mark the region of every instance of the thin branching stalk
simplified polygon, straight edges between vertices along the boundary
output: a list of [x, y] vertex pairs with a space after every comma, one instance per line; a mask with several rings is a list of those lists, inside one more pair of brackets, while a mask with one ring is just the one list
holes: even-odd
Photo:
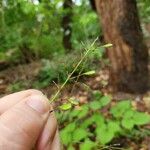
[[94, 50], [92, 48], [97, 40], [99, 39], [97, 37], [91, 45], [90, 48], [86, 49], [85, 47], [86, 52], [85, 53], [81, 58], [80, 60], [75, 67], [71, 73], [70, 73], [65, 81], [59, 89], [55, 94], [50, 100], [50, 103], [54, 102], [59, 94], [60, 94], [61, 91], [67, 83], [78, 68], [81, 64], [83, 61], [87, 56], [91, 50]]

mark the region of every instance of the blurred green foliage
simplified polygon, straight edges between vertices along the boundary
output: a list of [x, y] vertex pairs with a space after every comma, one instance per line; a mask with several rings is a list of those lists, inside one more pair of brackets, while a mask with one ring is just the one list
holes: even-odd
[[138, 3], [136, 4], [138, 4], [139, 12], [141, 20], [145, 22], [145, 23], [149, 23], [150, 21], [150, 1], [148, 0], [137, 0]]
[[[36, 0], [30, 1], [32, 0], [1, 0], [0, 3], [0, 38], [0, 60], [8, 60], [13, 63], [14, 62], [24, 62], [24, 53], [28, 53], [27, 57], [32, 56], [31, 59], [47, 58], [51, 58], [56, 55], [61, 55], [65, 53], [65, 49], [64, 49], [62, 40], [63, 36], [62, 20], [64, 15], [66, 14], [66, 10], [63, 9], [63, 0], [49, 0], [51, 1], [46, 0], [40, 1]], [[101, 28], [99, 25], [99, 21], [96, 13], [92, 10], [90, 6], [89, 1], [85, 0], [80, 0], [78, 1], [73, 1], [74, 3], [72, 9], [73, 15], [71, 20], [70, 25], [72, 29], [72, 35], [71, 40], [74, 50], [76, 51], [81, 49], [81, 41], [89, 41], [93, 40], [102, 33]], [[150, 21], [150, 0], [138, 0], [138, 6], [140, 13], [141, 18], [145, 23]]]
[[[62, 55], [65, 51], [62, 43], [63, 31], [61, 24], [63, 16], [66, 13], [62, 6], [63, 2], [62, 0], [49, 1], [45, 1], [39, 2], [36, 0], [31, 1], [29, 0], [11, 0], [7, 1], [3, 0], [0, 3], [0, 23], [1, 21], [0, 28], [0, 59], [7, 59], [13, 62], [18, 62], [23, 61], [24, 57], [23, 51], [27, 52], [29, 55], [33, 55], [34, 59], [45, 58], [51, 58], [56, 55]], [[100, 30], [98, 20], [96, 13], [92, 11], [89, 5], [88, 1], [83, 0], [79, 3], [75, 3], [72, 9], [73, 13], [73, 16], [71, 24], [72, 28], [72, 36], [71, 40], [73, 45], [74, 50], [80, 49], [80, 41], [85, 41], [94, 40], [100, 34]]]
[[[69, 111], [63, 112], [61, 111], [56, 113], [59, 121], [59, 124], [62, 125], [61, 128], [60, 134], [63, 145], [65, 149], [65, 147], [70, 150], [74, 150], [78, 147], [82, 150], [88, 150], [97, 149], [114, 141], [112, 140], [114, 139], [124, 137], [128, 137], [133, 139], [136, 138], [142, 138], [145, 136], [150, 134], [150, 132], [146, 132], [145, 130], [144, 134], [141, 132], [139, 127], [148, 123], [150, 123], [150, 117], [149, 115], [142, 112], [137, 111], [131, 104], [131, 100], [124, 100], [117, 103], [113, 106], [110, 105], [111, 99], [112, 98], [108, 96], [104, 96], [98, 91], [93, 91], [93, 94], [90, 102], [86, 104], [81, 105], [80, 108], [77, 108]], [[114, 144], [118, 144], [116, 143], [111, 143]], [[106, 110], [107, 107], [107, 112]]]

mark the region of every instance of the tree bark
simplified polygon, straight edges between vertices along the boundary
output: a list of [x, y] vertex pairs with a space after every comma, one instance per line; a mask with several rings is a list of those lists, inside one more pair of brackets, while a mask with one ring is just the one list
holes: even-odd
[[106, 43], [112, 43], [113, 47], [107, 49], [107, 54], [110, 61], [111, 65], [110, 69], [111, 75], [110, 74], [111, 79], [110, 81], [113, 86], [115, 90], [122, 91], [138, 93], [144, 93], [148, 88], [148, 50], [145, 44], [144, 44], [142, 31], [140, 25], [140, 24], [137, 7], [136, 4], [136, 0], [95, 0], [95, 2], [98, 14], [101, 19], [104, 37]]
[[73, 1], [71, 0], [64, 0], [63, 7], [63, 8], [65, 12], [62, 20], [63, 34], [63, 43], [64, 47], [68, 53], [72, 48], [71, 38], [72, 30], [71, 24], [72, 22], [72, 18], [73, 14], [72, 13]]

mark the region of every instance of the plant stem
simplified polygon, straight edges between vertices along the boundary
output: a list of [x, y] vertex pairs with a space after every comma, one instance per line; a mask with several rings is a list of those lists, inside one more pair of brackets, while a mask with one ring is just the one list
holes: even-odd
[[55, 100], [61, 91], [70, 79], [71, 77], [78, 68], [83, 61], [92, 49], [92, 48], [97, 40], [99, 39], [97, 37], [91, 45], [90, 48], [84, 50], [86, 50], [86, 51], [82, 58], [80, 60], [75, 67], [71, 73], [70, 73], [65, 81], [60, 88], [50, 100], [50, 102], [51, 104], [54, 100], [55, 102]]

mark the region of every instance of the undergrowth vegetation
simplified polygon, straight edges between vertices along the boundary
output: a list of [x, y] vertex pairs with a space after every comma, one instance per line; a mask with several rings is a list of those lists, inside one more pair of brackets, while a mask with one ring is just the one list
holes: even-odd
[[[29, 60], [35, 59], [46, 58], [50, 59], [57, 55], [61, 55], [65, 53], [65, 49], [64, 49], [62, 41], [63, 37], [63, 29], [61, 25], [62, 16], [66, 13], [64, 9], [63, 11], [62, 0], [52, 1], [49, 5], [44, 3], [36, 3], [37, 1], [30, 2], [26, 0], [12, 0], [7, 2], [7, 5], [1, 1], [0, 4], [0, 33], [1, 31], [0, 38], [0, 60], [6, 60], [12, 63], [16, 63], [25, 62], [25, 58], [30, 56]], [[81, 48], [80, 43], [82, 41], [87, 41], [94, 40], [98, 36], [102, 37], [102, 30], [99, 26], [99, 21], [97, 16], [95, 12], [91, 8], [88, 1], [81, 0], [79, 4], [75, 3], [72, 9], [73, 13], [72, 20], [70, 25], [72, 28], [72, 35], [71, 39], [73, 51], [77, 51]], [[150, 22], [149, 13], [150, 15], [150, 4], [149, 0], [138, 0], [138, 4], [139, 12], [142, 21], [146, 22]], [[29, 56], [24, 56], [25, 54], [26, 50]]]
[[111, 97], [107, 95], [105, 96], [98, 91], [92, 91], [91, 99], [89, 103], [83, 104], [78, 107], [72, 109], [72, 110], [64, 112], [57, 112], [57, 115], [61, 129], [60, 135], [63, 143], [63, 147], [69, 150], [74, 150], [78, 147], [80, 150], [105, 149], [103, 148], [110, 149], [108, 148], [115, 149], [123, 147], [130, 148], [125, 144], [121, 146], [118, 139], [118, 143], [115, 143], [115, 139], [124, 138], [122, 137], [127, 137], [131, 139], [140, 139], [146, 136], [150, 136], [150, 131], [145, 129], [141, 129], [140, 127], [150, 122], [150, 116], [145, 113], [137, 111], [132, 105], [131, 100], [123, 100], [117, 103], [113, 103]]
[[150, 1], [148, 0], [138, 0], [138, 4], [139, 12], [141, 13], [139, 13], [142, 20], [143, 21], [147, 23], [150, 22], [150, 14], [149, 16], [150, 12]]
[[[29, 62], [33, 59], [38, 59], [43, 58], [50, 59], [54, 57], [59, 55], [63, 55], [65, 52], [62, 41], [63, 39], [63, 34], [62, 21], [63, 15], [67, 12], [63, 8], [61, 0], [56, 1], [52, 1], [48, 4], [45, 2], [36, 4], [37, 1], [30, 2], [26, 0], [12, 0], [7, 2], [7, 6], [4, 2], [3, 6], [0, 1], [0, 33], [1, 31], [0, 38], [0, 60], [6, 60], [12, 63], [21, 63], [19, 62], [25, 63], [27, 58]], [[95, 40], [93, 39], [101, 34], [98, 22], [98, 18], [95, 12], [93, 12], [90, 6], [88, 1], [82, 0], [81, 4], [77, 4], [73, 6], [72, 10], [74, 14], [70, 25], [72, 28], [72, 35], [71, 39], [73, 47], [72, 47], [74, 52], [80, 49], [80, 41], [86, 41]]]

